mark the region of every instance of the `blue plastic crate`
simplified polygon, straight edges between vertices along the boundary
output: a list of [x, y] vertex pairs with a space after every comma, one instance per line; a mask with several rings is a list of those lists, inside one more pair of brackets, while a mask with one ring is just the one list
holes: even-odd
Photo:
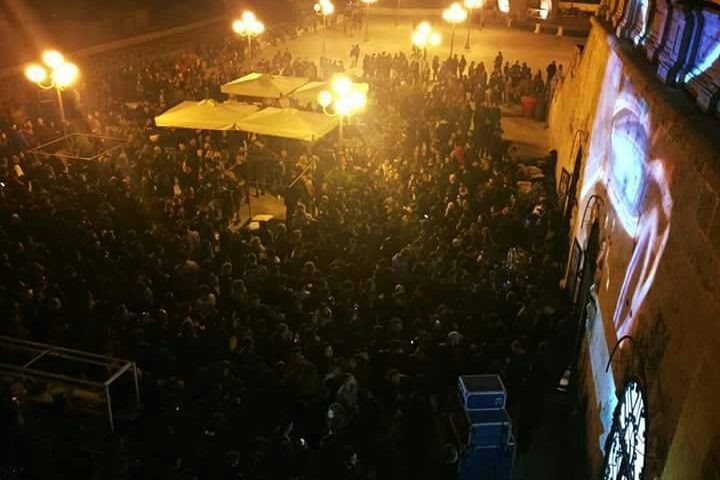
[[458, 467], [458, 480], [511, 480], [512, 474], [515, 451], [515, 442], [514, 437], [510, 436], [507, 444], [496, 446], [473, 446], [464, 449], [459, 460]]
[[511, 435], [511, 420], [506, 411], [502, 410], [472, 411], [463, 411], [454, 412], [450, 417], [451, 425], [456, 435], [459, 444], [461, 448], [465, 448], [473, 446], [495, 446], [508, 444], [507, 443]]
[[497, 410], [505, 408], [506, 400], [506, 390], [502, 381], [498, 375], [461, 375], [458, 380], [459, 393], [464, 409], [469, 410]]

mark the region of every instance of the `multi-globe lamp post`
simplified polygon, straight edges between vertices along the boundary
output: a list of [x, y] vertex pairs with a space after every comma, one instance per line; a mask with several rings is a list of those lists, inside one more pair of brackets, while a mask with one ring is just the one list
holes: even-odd
[[369, 42], [369, 24], [370, 12], [370, 8], [372, 4], [377, 3], [378, 0], [360, 0], [366, 5], [365, 14], [365, 25], [364, 42]]
[[464, 0], [464, 6], [468, 13], [467, 36], [466, 38], [465, 49], [468, 50], [471, 48], [470, 41], [471, 28], [472, 20], [472, 15], [474, 10], [483, 7], [483, 0]]
[[248, 58], [252, 60], [252, 42], [253, 38], [256, 38], [266, 30], [263, 22], [259, 21], [253, 12], [249, 11], [245, 11], [239, 20], [234, 20], [232, 27], [234, 32], [242, 37], [247, 37], [248, 41]]
[[65, 89], [73, 84], [76, 80], [79, 74], [79, 69], [75, 64], [65, 61], [64, 56], [60, 52], [53, 50], [43, 52], [42, 59], [44, 65], [38, 64], [32, 64], [27, 66], [25, 70], [25, 77], [43, 90], [55, 89], [56, 91], [61, 122], [65, 131], [66, 126], [66, 121], [62, 93]]
[[455, 32], [457, 24], [464, 22], [468, 16], [467, 10], [459, 3], [455, 2], [442, 12], [442, 16], [444, 20], [452, 25], [452, 29], [450, 47], [450, 57], [452, 57], [454, 48], [454, 42]]
[[319, 0], [313, 7], [315, 14], [322, 17], [323, 34], [322, 45], [322, 56], [325, 56], [326, 52], [326, 28], [327, 16], [331, 15], [335, 12], [335, 7], [331, 0]]
[[427, 48], [430, 46], [435, 46], [439, 45], [441, 41], [441, 37], [439, 33], [434, 31], [430, 23], [428, 22], [421, 22], [412, 33], [412, 41], [414, 46], [423, 51], [423, 60], [426, 60], [427, 54]]
[[348, 76], [339, 75], [333, 78], [329, 90], [324, 90], [319, 93], [317, 100], [326, 115], [339, 117], [339, 142], [342, 144], [344, 140], [344, 134], [343, 129], [345, 118], [353, 115], [365, 107], [367, 100], [366, 92], [356, 86]]

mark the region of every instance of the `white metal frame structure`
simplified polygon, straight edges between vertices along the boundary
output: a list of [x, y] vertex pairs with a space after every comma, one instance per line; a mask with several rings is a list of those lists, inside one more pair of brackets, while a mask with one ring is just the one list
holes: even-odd
[[[52, 140], [36, 147], [27, 152], [41, 158], [54, 157], [58, 158], [64, 162], [71, 160], [90, 161], [94, 161], [98, 160], [124, 145], [125, 141], [119, 138], [93, 134], [73, 133]], [[82, 140], [95, 147], [89, 156], [83, 156], [78, 153], [79, 149], [78, 144]]]
[[[117, 379], [127, 372], [131, 372], [133, 376], [136, 403], [138, 408], [142, 406], [141, 401], [137, 366], [135, 362], [108, 356], [46, 344], [34, 342], [6, 336], [0, 336], [0, 353], [3, 359], [0, 363], [0, 377], [8, 377], [20, 379], [30, 378], [43, 381], [79, 386], [103, 392], [107, 405], [107, 411], [110, 428], [113, 433], [115, 428], [110, 387]], [[103, 381], [94, 381], [76, 376], [60, 374], [37, 368], [36, 363], [43, 359], [53, 357], [83, 365], [99, 367], [107, 369], [108, 375]], [[4, 363], [6, 354], [21, 356], [30, 359], [21, 364]]]

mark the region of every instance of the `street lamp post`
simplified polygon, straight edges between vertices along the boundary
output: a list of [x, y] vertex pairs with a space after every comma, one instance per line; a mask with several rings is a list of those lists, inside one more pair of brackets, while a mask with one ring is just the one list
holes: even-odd
[[441, 41], [441, 35], [433, 30], [431, 24], [427, 22], [421, 22], [414, 31], [412, 35], [412, 39], [413, 45], [423, 51], [423, 61], [426, 60], [427, 54], [427, 46], [435, 46], [439, 45]]
[[253, 12], [249, 11], [244, 11], [240, 20], [234, 20], [232, 27], [234, 32], [242, 37], [247, 37], [248, 41], [248, 59], [252, 60], [252, 39], [255, 38], [264, 32], [265, 28], [264, 23], [258, 20]]
[[452, 25], [452, 29], [450, 47], [450, 57], [452, 57], [454, 48], [454, 42], [455, 32], [457, 24], [464, 22], [467, 18], [467, 10], [464, 9], [460, 3], [455, 2], [448, 8], [444, 10], [442, 15], [444, 20]]
[[55, 89], [57, 94], [58, 105], [61, 123], [63, 127], [63, 131], [66, 131], [66, 121], [62, 93], [64, 89], [73, 84], [79, 75], [79, 71], [76, 65], [70, 62], [66, 62], [63, 55], [59, 51], [49, 50], [43, 53], [42, 58], [44, 65], [36, 64], [28, 65], [25, 70], [26, 78], [44, 90]]
[[378, 1], [379, 0], [360, 0], [366, 5], [365, 16], [366, 21], [365, 22], [365, 27], [364, 42], [368, 42], [369, 40], [369, 22], [370, 6]]
[[[359, 88], [346, 76], [341, 75], [335, 77], [331, 83], [331, 90], [324, 90], [319, 93], [318, 98], [318, 102], [326, 115], [339, 117], [339, 141], [342, 146], [344, 139], [344, 134], [343, 129], [345, 117], [349, 117], [364, 108], [367, 100], [365, 92]], [[332, 106], [333, 112], [329, 111]]]
[[474, 10], [483, 6], [483, 0], [464, 0], [464, 6], [468, 12], [467, 35], [466, 39], [465, 48], [466, 50], [470, 50], [470, 38], [472, 19], [472, 15]]
[[322, 17], [323, 32], [322, 45], [322, 56], [324, 57], [326, 53], [326, 20], [327, 16], [333, 14], [335, 9], [334, 5], [331, 0], [319, 0], [313, 7], [315, 14]]

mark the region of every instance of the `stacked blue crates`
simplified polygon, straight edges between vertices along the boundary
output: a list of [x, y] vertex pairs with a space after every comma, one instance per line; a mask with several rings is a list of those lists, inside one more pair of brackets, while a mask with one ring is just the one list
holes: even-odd
[[515, 441], [512, 435], [512, 425], [511, 420], [505, 409], [506, 399], [506, 390], [499, 375], [463, 375], [458, 378], [461, 411], [456, 413], [452, 420], [452, 424], [462, 447], [458, 476], [459, 480], [511, 480], [515, 449]]

